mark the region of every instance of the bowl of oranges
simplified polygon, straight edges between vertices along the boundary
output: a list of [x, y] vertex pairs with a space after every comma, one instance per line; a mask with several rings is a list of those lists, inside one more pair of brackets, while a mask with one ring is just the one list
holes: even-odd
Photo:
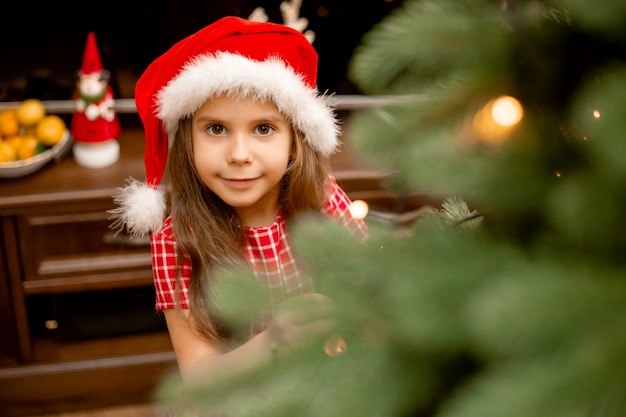
[[16, 108], [6, 108], [0, 111], [0, 177], [18, 177], [30, 174], [38, 170], [52, 160], [57, 160], [64, 156], [70, 148], [72, 143], [71, 136], [63, 119], [54, 114], [48, 114], [42, 102], [37, 99], [27, 99], [17, 104]]

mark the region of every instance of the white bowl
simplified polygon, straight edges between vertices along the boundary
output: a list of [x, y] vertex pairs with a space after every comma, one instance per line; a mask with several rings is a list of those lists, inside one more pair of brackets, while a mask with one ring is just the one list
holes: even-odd
[[70, 149], [73, 142], [69, 130], [66, 130], [62, 138], [57, 144], [43, 152], [27, 159], [0, 163], [0, 177], [10, 178], [24, 176], [32, 173], [38, 170], [52, 160], [57, 160], [63, 157]]

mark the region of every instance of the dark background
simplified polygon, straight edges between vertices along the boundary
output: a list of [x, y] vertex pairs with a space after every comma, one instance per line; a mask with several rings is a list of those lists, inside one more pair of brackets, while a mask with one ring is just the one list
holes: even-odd
[[[95, 32], [104, 67], [112, 73], [111, 83], [116, 98], [133, 98], [134, 83], [150, 62], [165, 51], [177, 41], [224, 16], [231, 15], [247, 18], [256, 6], [264, 7], [271, 22], [282, 23], [279, 7], [282, 0], [245, 0], [223, 1], [160, 0], [144, 1], [125, 0], [93, 1], [27, 1], [13, 0], [3, 5], [4, 12], [0, 24], [0, 101], [17, 101], [32, 97], [47, 100], [69, 99], [74, 89], [76, 72], [80, 67], [88, 31]], [[360, 42], [363, 35], [385, 16], [401, 4], [403, 0], [303, 0], [300, 16], [309, 18], [309, 28], [316, 33], [315, 47], [319, 54], [318, 84], [320, 90], [341, 94], [359, 94], [358, 90], [348, 79], [347, 66], [354, 49]]]

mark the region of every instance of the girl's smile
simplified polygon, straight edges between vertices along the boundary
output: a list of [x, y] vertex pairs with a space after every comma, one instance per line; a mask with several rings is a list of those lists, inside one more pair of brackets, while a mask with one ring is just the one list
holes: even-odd
[[226, 185], [232, 188], [240, 189], [244, 189], [249, 187], [253, 185], [256, 178], [237, 179], [233, 178], [232, 179], [226, 178], [222, 178]]
[[292, 145], [292, 130], [289, 122], [272, 102], [223, 95], [208, 100], [197, 110], [192, 119], [192, 137], [194, 153], [194, 164], [201, 181], [220, 198], [237, 211], [244, 226], [256, 227], [271, 224], [277, 213], [281, 181], [287, 169]]

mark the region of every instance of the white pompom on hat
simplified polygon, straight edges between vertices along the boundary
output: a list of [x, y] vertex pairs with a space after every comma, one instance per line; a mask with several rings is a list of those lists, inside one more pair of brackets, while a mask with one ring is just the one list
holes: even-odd
[[146, 143], [145, 155], [146, 183], [130, 179], [114, 198], [119, 207], [111, 212], [116, 220], [114, 227], [124, 228], [134, 236], [143, 236], [159, 230], [165, 218], [165, 196], [159, 185], [165, 172], [168, 150], [175, 138], [180, 119], [191, 116], [209, 98], [225, 94], [271, 100], [278, 108], [304, 136], [305, 143], [324, 156], [330, 156], [338, 147], [338, 124], [327, 97], [319, 94], [316, 87], [317, 65], [317, 53], [303, 34], [284, 25], [266, 22], [256, 22], [234, 17], [225, 17], [177, 43], [148, 67], [136, 84], [135, 99], [138, 112], [144, 126]]

